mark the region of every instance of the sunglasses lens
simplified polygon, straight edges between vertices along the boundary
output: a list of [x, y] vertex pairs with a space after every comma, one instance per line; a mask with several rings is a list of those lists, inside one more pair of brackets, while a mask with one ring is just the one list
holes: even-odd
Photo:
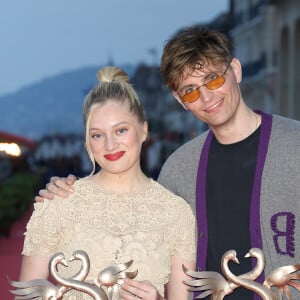
[[217, 77], [213, 80], [209, 81], [206, 85], [206, 87], [212, 90], [216, 89], [220, 87], [224, 84], [225, 80], [226, 79], [222, 76], [219, 76]]
[[[211, 80], [205, 84], [206, 87], [211, 90], [217, 89], [221, 87], [224, 84], [225, 80], [224, 76], [216, 76], [215, 79]], [[190, 103], [194, 102], [199, 99], [200, 95], [199, 86], [198, 88], [191, 91], [182, 96], [182, 98], [183, 102]]]
[[197, 89], [194, 90], [182, 96], [182, 97], [183, 102], [186, 102], [191, 103], [195, 101], [199, 98], [200, 94], [199, 90]]

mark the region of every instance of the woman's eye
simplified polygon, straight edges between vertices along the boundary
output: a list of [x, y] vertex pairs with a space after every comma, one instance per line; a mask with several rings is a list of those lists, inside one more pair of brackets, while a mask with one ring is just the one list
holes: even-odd
[[127, 132], [127, 129], [125, 128], [120, 128], [122, 129], [118, 129], [117, 132], [117, 133], [121, 135]]
[[91, 135], [92, 139], [99, 139], [103, 136], [100, 134], [93, 134]]

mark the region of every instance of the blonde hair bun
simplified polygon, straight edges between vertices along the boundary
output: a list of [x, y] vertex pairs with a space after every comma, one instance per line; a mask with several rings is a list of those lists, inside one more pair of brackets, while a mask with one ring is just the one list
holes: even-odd
[[108, 66], [101, 68], [97, 73], [97, 77], [100, 82], [107, 82], [118, 81], [116, 80], [124, 81], [128, 83], [130, 82], [130, 80], [127, 74], [122, 69], [115, 67], [109, 66]]

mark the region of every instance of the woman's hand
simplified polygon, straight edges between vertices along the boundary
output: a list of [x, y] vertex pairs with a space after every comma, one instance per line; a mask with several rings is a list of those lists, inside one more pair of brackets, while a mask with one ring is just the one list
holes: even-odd
[[42, 202], [44, 197], [45, 198], [51, 200], [53, 199], [55, 195], [56, 195], [63, 198], [67, 198], [73, 191], [72, 186], [76, 180], [76, 177], [73, 175], [68, 175], [68, 177], [51, 177], [50, 182], [46, 184], [46, 189], [41, 189], [39, 192], [39, 196], [35, 196], [34, 200], [37, 202]]
[[161, 296], [160, 296], [156, 288], [148, 281], [138, 281], [126, 278], [121, 286], [122, 290], [121, 291], [121, 298], [125, 300], [135, 300], [139, 299], [148, 300], [163, 300], [165, 299]]

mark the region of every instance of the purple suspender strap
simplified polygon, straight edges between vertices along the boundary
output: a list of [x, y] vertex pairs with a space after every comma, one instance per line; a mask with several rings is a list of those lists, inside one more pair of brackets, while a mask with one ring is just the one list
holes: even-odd
[[196, 266], [197, 270], [205, 270], [206, 266], [207, 247], [208, 241], [207, 217], [206, 214], [206, 171], [207, 167], [209, 150], [210, 146], [213, 136], [211, 129], [208, 134], [201, 153], [200, 158], [197, 175], [196, 192], [196, 212], [198, 233], [197, 254], [197, 261]]
[[[261, 130], [257, 158], [255, 175], [251, 199], [250, 224], [250, 231], [251, 247], [256, 247], [262, 249], [262, 238], [260, 224], [260, 199], [261, 181], [263, 169], [265, 163], [272, 126], [272, 115], [259, 111], [255, 111], [262, 116]], [[208, 234], [206, 210], [206, 172], [208, 160], [209, 150], [213, 136], [211, 129], [208, 134], [201, 153], [199, 163], [197, 175], [196, 194], [196, 212], [198, 232], [197, 259], [197, 264], [196, 266], [198, 270], [205, 270], [206, 266], [206, 262], [208, 238]], [[264, 278], [264, 273], [258, 279], [259, 282], [263, 282]], [[256, 262], [253, 258], [252, 262], [253, 268]], [[254, 299], [261, 299], [255, 295]]]
[[[196, 213], [198, 233], [197, 254], [196, 265], [197, 271], [205, 270], [206, 266], [206, 262], [208, 239], [207, 217], [206, 214], [206, 171], [207, 167], [209, 150], [210, 146], [213, 136], [212, 131], [210, 130], [203, 146], [202, 152], [200, 158], [197, 175], [196, 192]], [[195, 292], [193, 297], [197, 297], [201, 292]]]

